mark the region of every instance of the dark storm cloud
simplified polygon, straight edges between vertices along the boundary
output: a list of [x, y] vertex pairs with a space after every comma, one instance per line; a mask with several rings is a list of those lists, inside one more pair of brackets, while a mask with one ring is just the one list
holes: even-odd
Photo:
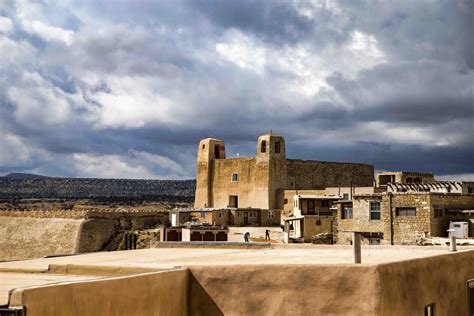
[[439, 174], [474, 174], [473, 157], [474, 82], [473, 3], [469, 1], [423, 1], [374, 2], [370, 1], [301, 2], [273, 1], [117, 1], [69, 3], [9, 2], [0, 12], [0, 51], [3, 55], [0, 66], [0, 172], [28, 171], [67, 176], [194, 177], [195, 153], [199, 139], [210, 136], [224, 139], [229, 155], [254, 155], [257, 137], [271, 130], [286, 136], [289, 156], [296, 158], [365, 162], [375, 164], [376, 169], [403, 169], [435, 172]]

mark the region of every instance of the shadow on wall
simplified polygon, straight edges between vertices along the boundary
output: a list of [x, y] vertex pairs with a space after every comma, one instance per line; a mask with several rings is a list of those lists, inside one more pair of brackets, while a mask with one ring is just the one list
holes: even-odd
[[[192, 273], [190, 275], [190, 282], [189, 297], [194, 297], [199, 299], [197, 300], [190, 300], [190, 306], [189, 310], [191, 315], [224, 315], [224, 314], [206, 290], [202, 286]], [[199, 311], [205, 311], [205, 313], [203, 314]], [[235, 299], [234, 297], [229, 299]], [[196, 304], [198, 306], [193, 306]]]

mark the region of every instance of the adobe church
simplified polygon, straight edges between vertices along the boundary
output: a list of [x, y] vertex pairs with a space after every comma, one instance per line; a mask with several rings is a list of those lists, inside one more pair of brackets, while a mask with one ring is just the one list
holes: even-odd
[[224, 208], [229, 207], [242, 208], [283, 209], [285, 190], [319, 190], [328, 187], [372, 187], [374, 182], [374, 166], [366, 164], [332, 162], [309, 160], [286, 159], [285, 141], [283, 137], [269, 133], [258, 138], [256, 157], [226, 158], [225, 145], [222, 140], [211, 138], [200, 140], [197, 157], [197, 177], [195, 201], [195, 208]]

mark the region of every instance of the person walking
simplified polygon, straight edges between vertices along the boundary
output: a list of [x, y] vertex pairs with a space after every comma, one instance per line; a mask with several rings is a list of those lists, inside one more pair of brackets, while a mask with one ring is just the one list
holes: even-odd
[[270, 240], [270, 231], [271, 230], [267, 229], [265, 231], [265, 240]]
[[245, 242], [249, 242], [250, 233], [249, 232], [245, 232], [244, 235], [244, 240]]

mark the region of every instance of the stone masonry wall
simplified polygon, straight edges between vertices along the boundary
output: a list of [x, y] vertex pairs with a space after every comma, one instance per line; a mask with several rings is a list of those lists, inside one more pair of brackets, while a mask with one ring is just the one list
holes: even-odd
[[[339, 205], [337, 216], [338, 224], [338, 242], [344, 244], [349, 242], [352, 238], [352, 234], [347, 232], [356, 231], [371, 233], [384, 233], [385, 238], [384, 227], [384, 220], [387, 215], [381, 210], [381, 220], [370, 220], [370, 202], [376, 200], [381, 201], [382, 197], [380, 196], [371, 196], [369, 197], [355, 197], [353, 200], [353, 219], [341, 219], [341, 209]], [[382, 209], [382, 202], [381, 207]]]
[[[393, 227], [395, 244], [415, 244], [418, 237], [432, 234], [431, 233], [431, 229], [430, 220], [432, 215], [431, 213], [430, 198], [428, 193], [397, 193], [392, 196]], [[384, 226], [384, 239], [388, 241], [390, 240], [390, 219], [388, 211], [388, 195], [384, 195], [381, 203], [382, 215]], [[396, 207], [416, 207], [416, 216], [396, 216]]]
[[327, 187], [334, 187], [341, 186], [345, 187], [356, 186], [373, 186], [374, 176], [374, 167], [366, 164], [346, 163], [302, 160], [286, 159], [287, 175], [287, 182], [286, 187], [289, 189], [323, 189]]

